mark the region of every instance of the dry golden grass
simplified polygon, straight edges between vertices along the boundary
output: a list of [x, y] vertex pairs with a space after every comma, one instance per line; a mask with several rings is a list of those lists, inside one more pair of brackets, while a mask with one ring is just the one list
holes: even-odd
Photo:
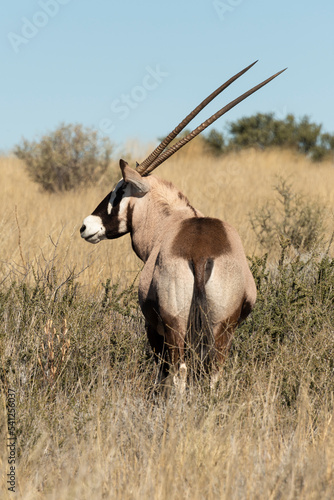
[[[0, 244], [1, 264], [1, 274], [5, 276], [9, 266], [15, 265], [20, 270], [29, 262], [51, 258], [57, 244], [57, 267], [65, 272], [75, 265], [77, 273], [87, 267], [80, 278], [81, 283], [94, 288], [109, 277], [115, 282], [119, 280], [124, 283], [128, 283], [135, 278], [142, 265], [132, 252], [129, 236], [111, 242], [107, 240], [96, 246], [87, 245], [79, 236], [79, 228], [84, 217], [90, 213], [112, 187], [119, 175], [115, 163], [110, 174], [96, 186], [85, 190], [60, 194], [46, 194], [26, 176], [22, 162], [13, 157], [0, 159], [0, 208], [2, 216], [0, 224], [2, 236]], [[192, 204], [206, 215], [221, 218], [235, 226], [240, 234], [247, 254], [251, 255], [260, 251], [249, 221], [249, 213], [273, 198], [274, 194], [273, 187], [277, 181], [277, 176], [288, 178], [293, 184], [294, 190], [302, 192], [311, 199], [317, 199], [327, 207], [329, 234], [333, 221], [334, 199], [334, 165], [329, 162], [314, 164], [302, 156], [286, 151], [275, 151], [261, 152], [249, 150], [236, 154], [232, 153], [217, 159], [204, 154], [201, 143], [196, 143], [172, 158], [154, 173], [171, 181], [187, 196]], [[125, 154], [125, 158], [134, 156], [134, 152], [138, 153], [138, 146], [132, 143], [129, 155]]]
[[[333, 377], [333, 314], [330, 306], [333, 295], [333, 262], [326, 258], [320, 273], [315, 260], [309, 277], [307, 268], [287, 266], [271, 278], [258, 270], [261, 284], [257, 308], [237, 332], [231, 354], [224, 368], [220, 385], [212, 393], [204, 387], [189, 388], [183, 397], [173, 392], [168, 400], [152, 396], [154, 373], [153, 361], [145, 352], [145, 331], [139, 311], [133, 307], [130, 313], [120, 310], [121, 303], [104, 302], [101, 284], [109, 278], [123, 285], [133, 280], [141, 266], [131, 250], [129, 237], [92, 246], [81, 240], [79, 230], [83, 217], [89, 214], [106, 194], [119, 175], [115, 166], [99, 185], [79, 192], [51, 195], [43, 193], [27, 178], [22, 163], [14, 158], [1, 158], [0, 163], [1, 254], [0, 283], [8, 277], [0, 295], [1, 326], [0, 331], [0, 497], [26, 500], [145, 499], [164, 500], [235, 499], [312, 500], [333, 498], [334, 484]], [[328, 235], [333, 224], [334, 190], [334, 169], [331, 163], [314, 164], [302, 157], [285, 151], [246, 151], [216, 159], [205, 156], [199, 141], [158, 169], [158, 174], [174, 183], [204, 214], [225, 219], [238, 229], [248, 254], [260, 253], [247, 214], [272, 199], [277, 176], [288, 177], [297, 190], [327, 206]], [[56, 300], [55, 283], [26, 287], [24, 278], [13, 282], [11, 271], [34, 278], [34, 273], [43, 271], [52, 274], [52, 266], [66, 278], [75, 265], [77, 274], [87, 266], [79, 277], [83, 287], [71, 296], [64, 287]], [[8, 458], [6, 418], [7, 386], [16, 391], [16, 421], [17, 435], [16, 494], [7, 490]], [[136, 157], [134, 145], [128, 157]]]
[[[183, 399], [173, 398], [167, 403], [152, 404], [146, 400], [140, 375], [126, 380], [120, 386], [109, 380], [114, 389], [104, 387], [101, 376], [99, 386], [92, 392], [76, 396], [76, 402], [67, 399], [59, 392], [56, 402], [48, 401], [46, 408], [34, 409], [33, 434], [21, 451], [20, 465], [16, 472], [16, 498], [24, 500], [71, 500], [108, 499], [131, 500], [137, 499], [172, 500], [190, 499], [225, 500], [292, 499], [296, 500], [331, 499], [334, 486], [334, 438], [332, 416], [325, 402], [317, 416], [317, 426], [313, 422], [311, 406], [307, 393], [302, 390], [296, 410], [297, 415], [288, 420], [285, 415], [281, 415], [278, 395], [280, 382], [273, 373], [269, 380], [259, 370], [258, 379], [251, 391], [245, 391], [243, 398], [238, 397], [233, 373], [218, 400], [190, 395]], [[0, 482], [1, 498], [9, 500], [14, 495], [5, 489], [7, 453], [4, 433], [1, 437], [0, 460]]]

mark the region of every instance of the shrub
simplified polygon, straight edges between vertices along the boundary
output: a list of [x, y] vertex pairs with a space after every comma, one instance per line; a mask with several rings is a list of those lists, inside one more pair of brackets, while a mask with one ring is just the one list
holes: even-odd
[[291, 146], [295, 141], [295, 122], [293, 116], [289, 115], [285, 122], [275, 119], [272, 113], [264, 114], [258, 113], [249, 117], [244, 117], [236, 121], [229, 124], [229, 133], [231, 136], [230, 145], [238, 148], [249, 147], [258, 147], [262, 149], [271, 146]]
[[231, 358], [237, 357], [237, 363], [246, 375], [248, 366], [260, 371], [260, 367], [269, 366], [280, 380], [280, 395], [282, 404], [289, 406], [296, 404], [302, 383], [308, 384], [315, 404], [315, 413], [321, 403], [324, 393], [331, 394], [334, 388], [333, 379], [334, 340], [332, 327], [334, 319], [333, 301], [334, 297], [334, 260], [325, 253], [319, 261], [313, 256], [307, 261], [298, 256], [291, 260], [285, 256], [285, 249], [282, 245], [279, 264], [268, 270], [267, 256], [253, 258], [251, 264], [252, 272], [256, 282], [258, 294], [255, 308], [248, 320], [244, 322], [238, 330], [233, 343]]
[[212, 129], [204, 139], [205, 143], [206, 144], [209, 151], [209, 152], [215, 156], [219, 156], [221, 154], [225, 151], [225, 141], [224, 137], [222, 133], [220, 133], [214, 129]]
[[270, 251], [280, 242], [291, 248], [298, 253], [305, 252], [309, 252], [315, 249], [323, 238], [325, 233], [325, 212], [324, 207], [315, 202], [310, 201], [300, 194], [293, 192], [292, 185], [283, 179], [279, 179], [278, 183], [274, 187], [278, 194], [279, 209], [273, 203], [259, 208], [256, 212], [250, 215], [250, 222], [258, 240], [265, 250]]
[[22, 145], [16, 145], [14, 152], [17, 157], [24, 161], [28, 172], [31, 178], [49, 192], [66, 191], [76, 188], [81, 185], [97, 181], [108, 167], [112, 148], [108, 138], [99, 139], [97, 132], [89, 128], [84, 128], [80, 125], [64, 124], [48, 135], [44, 135], [39, 142], [23, 140]]
[[249, 117], [244, 117], [228, 124], [226, 137], [229, 137], [225, 143], [223, 135], [214, 129], [206, 136], [203, 139], [211, 151], [216, 155], [223, 153], [227, 150], [239, 150], [243, 148], [255, 147], [262, 149], [273, 147], [283, 147], [295, 150], [310, 157], [313, 161], [319, 161], [333, 154], [334, 150], [334, 135], [326, 133], [321, 133], [321, 126], [312, 122], [305, 116], [298, 120], [291, 114], [287, 115], [284, 119], [276, 119], [273, 113], [258, 113]]

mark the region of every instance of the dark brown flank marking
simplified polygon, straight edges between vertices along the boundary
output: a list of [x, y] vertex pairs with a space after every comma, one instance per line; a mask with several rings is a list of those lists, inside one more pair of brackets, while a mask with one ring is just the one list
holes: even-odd
[[176, 256], [181, 257], [189, 261], [195, 262], [203, 259], [207, 261], [207, 264], [212, 270], [213, 264], [212, 260], [221, 255], [230, 252], [231, 248], [223, 223], [218, 219], [206, 217], [193, 217], [182, 222], [179, 232], [174, 239], [172, 247], [172, 253]]

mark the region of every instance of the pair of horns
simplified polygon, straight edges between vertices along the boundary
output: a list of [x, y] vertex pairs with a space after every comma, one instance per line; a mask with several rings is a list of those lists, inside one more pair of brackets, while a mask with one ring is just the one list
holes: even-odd
[[187, 117], [183, 119], [180, 123], [160, 144], [144, 161], [136, 166], [136, 171], [143, 176], [147, 175], [176, 152], [224, 114], [252, 94], [268, 83], [282, 73], [286, 68], [280, 71], [238, 97], [222, 108], [205, 121], [185, 137], [172, 146], [166, 149], [171, 142], [187, 125], [195, 116], [217, 96], [224, 90], [253, 66], [257, 61], [251, 64], [235, 75], [218, 88], [198, 105]]

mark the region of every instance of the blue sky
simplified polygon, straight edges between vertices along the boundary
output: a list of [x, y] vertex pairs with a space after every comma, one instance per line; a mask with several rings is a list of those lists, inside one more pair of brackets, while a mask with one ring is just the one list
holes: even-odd
[[96, 128], [118, 145], [133, 137], [147, 143], [165, 135], [194, 107], [225, 80], [258, 58], [258, 63], [220, 96], [194, 122], [194, 127], [232, 99], [279, 70], [288, 67], [286, 72], [235, 108], [212, 126], [223, 132], [226, 122], [259, 112], [274, 112], [278, 118], [284, 118], [288, 112], [300, 117], [306, 114], [315, 122], [323, 124], [323, 130], [334, 133], [333, 93], [334, 87], [334, 4], [332, 0], [293, 2], [286, 0], [171, 0], [164, 2], [149, 0], [96, 1], [82, 0], [17, 0], [7, 3], [0, 20], [2, 71], [0, 101], [0, 150], [7, 151], [24, 137], [30, 140], [56, 128], [60, 123], [79, 123]]

